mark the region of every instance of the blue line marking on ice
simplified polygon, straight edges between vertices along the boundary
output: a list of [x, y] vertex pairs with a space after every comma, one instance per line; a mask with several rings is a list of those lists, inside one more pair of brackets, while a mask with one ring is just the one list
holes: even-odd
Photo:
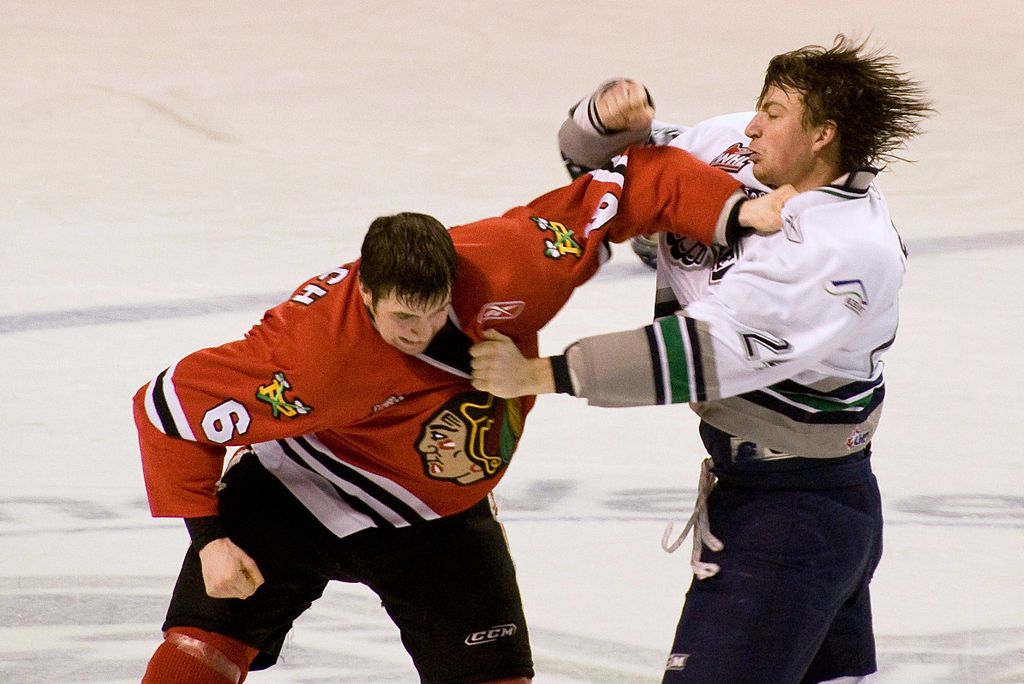
[[[289, 293], [272, 293], [235, 295], [196, 299], [188, 299], [175, 302], [159, 302], [91, 307], [0, 316], [0, 334], [33, 330], [44, 330], [197, 316], [249, 310], [264, 310], [284, 300]], [[936, 237], [914, 241], [907, 244], [911, 259], [925, 255], [940, 254], [1024, 246], [1024, 231], [1005, 231], [971, 235]]]

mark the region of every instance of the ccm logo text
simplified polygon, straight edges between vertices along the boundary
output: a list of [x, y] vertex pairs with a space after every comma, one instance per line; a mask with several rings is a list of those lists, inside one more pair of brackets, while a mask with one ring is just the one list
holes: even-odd
[[500, 638], [511, 636], [515, 634], [517, 627], [513, 624], [495, 626], [481, 631], [472, 633], [466, 637], [465, 644], [471, 646], [484, 644], [493, 642]]

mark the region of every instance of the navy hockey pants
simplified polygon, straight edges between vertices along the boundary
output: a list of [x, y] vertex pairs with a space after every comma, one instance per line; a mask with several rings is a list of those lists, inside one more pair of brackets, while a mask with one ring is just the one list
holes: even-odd
[[666, 684], [701, 683], [730, 684], [809, 684], [843, 676], [861, 676], [877, 670], [868, 584], [882, 553], [882, 517], [878, 485], [870, 471], [867, 453], [846, 468], [862, 471], [851, 485], [813, 489], [759, 489], [742, 486], [746, 477], [721, 479], [708, 497], [708, 516], [711, 532], [724, 543], [724, 550], [715, 553], [704, 547], [701, 559], [721, 566], [719, 574], [704, 580], [692, 579], [663, 679]]

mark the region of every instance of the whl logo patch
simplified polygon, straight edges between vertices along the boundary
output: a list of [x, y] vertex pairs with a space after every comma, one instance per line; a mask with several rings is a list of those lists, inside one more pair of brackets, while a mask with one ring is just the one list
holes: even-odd
[[492, 627], [487, 629], [472, 633], [466, 637], [465, 644], [469, 646], [481, 645], [494, 642], [501, 638], [513, 636], [516, 632], [516, 626], [513, 624], [505, 624]]
[[709, 165], [726, 171], [732, 173], [737, 173], [745, 166], [751, 163], [749, 156], [752, 152], [741, 143], [737, 142], [730, 146], [711, 161]]

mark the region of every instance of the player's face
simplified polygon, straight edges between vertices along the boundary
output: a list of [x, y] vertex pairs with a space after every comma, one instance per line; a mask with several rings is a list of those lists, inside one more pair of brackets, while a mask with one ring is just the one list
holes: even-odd
[[374, 324], [384, 341], [406, 354], [415, 355], [423, 353], [433, 338], [445, 324], [450, 304], [450, 298], [446, 298], [441, 304], [418, 305], [396, 298], [393, 294], [381, 299], [374, 305], [368, 292], [363, 291], [363, 300], [374, 317]]
[[761, 182], [774, 188], [789, 182], [800, 192], [820, 184], [815, 176], [819, 167], [818, 152], [821, 148], [821, 127], [804, 128], [802, 119], [804, 110], [802, 94], [770, 86], [758, 105], [758, 111], [745, 129], [745, 133], [751, 140], [749, 145], [754, 175]]

